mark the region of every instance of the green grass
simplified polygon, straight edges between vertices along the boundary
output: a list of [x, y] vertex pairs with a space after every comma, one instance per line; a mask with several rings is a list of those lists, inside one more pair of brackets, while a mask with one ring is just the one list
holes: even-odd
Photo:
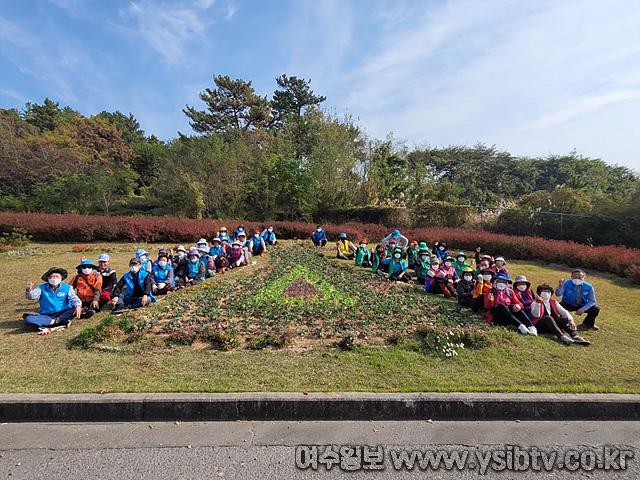
[[[105, 320], [105, 315], [75, 322], [68, 331], [42, 338], [22, 328], [21, 313], [34, 310], [34, 304], [23, 298], [24, 283], [36, 280], [49, 266], [56, 264], [72, 270], [84, 253], [93, 259], [103, 247], [90, 245], [86, 253], [73, 252], [69, 244], [32, 244], [23, 255], [0, 254], [0, 365], [0, 392], [103, 392], [198, 391], [217, 392], [240, 391], [460, 391], [555, 392], [603, 392], [640, 393], [640, 288], [610, 275], [593, 273], [590, 277], [596, 288], [601, 308], [600, 331], [585, 334], [593, 343], [591, 347], [566, 347], [547, 337], [523, 337], [500, 328], [492, 329], [490, 345], [480, 349], [463, 349], [455, 359], [426, 354], [409, 340], [393, 345], [357, 346], [352, 351], [323, 346], [303, 349], [264, 349], [234, 348], [228, 351], [217, 350], [201, 344], [170, 346], [163, 340], [153, 348], [131, 349], [132, 353], [68, 348], [71, 340], [87, 327], [96, 327]], [[509, 262], [512, 273], [524, 273], [536, 284], [545, 281], [553, 284], [567, 275], [567, 267], [521, 262]], [[208, 282], [211, 286], [187, 292], [182, 308], [190, 308], [189, 296], [204, 294], [207, 288], [215, 289], [218, 282], [233, 282], [238, 277], [250, 275], [251, 269], [241, 269]], [[130, 244], [109, 244], [108, 248], [119, 273], [123, 272], [135, 246]], [[447, 300], [429, 300], [439, 323], [456, 322], [455, 311]], [[270, 344], [271, 338], [254, 338], [254, 345], [261, 348]], [[153, 316], [166, 306], [164, 299], [159, 305], [141, 315]], [[112, 325], [106, 325], [102, 332], [107, 338]], [[150, 245], [154, 253], [159, 246]]]

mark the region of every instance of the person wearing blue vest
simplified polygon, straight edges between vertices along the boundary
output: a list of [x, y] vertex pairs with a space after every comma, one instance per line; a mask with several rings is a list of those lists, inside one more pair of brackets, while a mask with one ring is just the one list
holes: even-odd
[[152, 289], [155, 295], [163, 295], [173, 290], [175, 286], [174, 269], [168, 258], [168, 254], [164, 251], [159, 253], [158, 259], [152, 266], [152, 278], [153, 282]]
[[317, 225], [316, 229], [313, 233], [311, 237], [312, 240], [315, 246], [320, 248], [324, 248], [324, 247], [327, 243], [327, 237], [325, 232], [321, 225]]
[[209, 254], [214, 260], [215, 262], [215, 258], [221, 255], [226, 255], [226, 251], [224, 247], [222, 245], [222, 241], [219, 237], [215, 237], [212, 241], [212, 245], [209, 250]]
[[232, 237], [231, 238], [232, 242], [234, 240], [238, 240], [241, 234], [245, 234], [245, 238], [246, 240], [245, 226], [241, 224], [236, 228]]
[[176, 287], [183, 288], [199, 284], [205, 279], [206, 273], [204, 264], [200, 259], [200, 253], [197, 248], [191, 247], [188, 252], [187, 257], [188, 260], [176, 270]]
[[396, 247], [392, 255], [391, 260], [389, 264], [389, 269], [388, 276], [389, 280], [408, 282], [411, 281], [411, 277], [407, 271], [407, 261], [402, 258], [403, 254], [403, 251], [401, 247]]
[[275, 245], [277, 242], [276, 236], [273, 225], [269, 225], [268, 228], [264, 229], [264, 230], [261, 235], [266, 245]]
[[575, 312], [579, 316], [586, 315], [581, 325], [582, 329], [588, 329], [599, 330], [599, 327], [595, 325], [595, 321], [601, 311], [596, 304], [595, 288], [590, 283], [585, 281], [586, 274], [582, 269], [576, 268], [572, 272], [570, 280], [561, 279], [555, 291], [556, 296], [562, 297], [560, 305], [570, 312]]
[[266, 251], [266, 243], [264, 239], [260, 234], [260, 232], [257, 228], [254, 232], [253, 236], [249, 239], [247, 247], [250, 254], [253, 255], [258, 255], [262, 256]]
[[146, 273], [151, 273], [152, 266], [152, 262], [150, 259], [150, 253], [142, 248], [137, 248], [135, 252], [135, 256], [140, 263], [140, 269], [148, 272]]
[[152, 291], [152, 287], [153, 283], [151, 274], [141, 268], [141, 262], [135, 257], [129, 261], [129, 271], [124, 274], [115, 286], [111, 302], [113, 306], [112, 313], [117, 314], [122, 313], [129, 309], [135, 309], [140, 307], [144, 307], [151, 303], [156, 301]]
[[221, 227], [217, 235], [218, 239], [219, 237], [221, 241], [223, 243], [229, 243], [230, 245], [231, 239], [229, 235], [228, 236], [227, 228], [223, 226], [224, 227]]
[[23, 318], [25, 325], [38, 328], [40, 335], [46, 335], [53, 331], [61, 330], [69, 326], [73, 318], [80, 318], [82, 310], [82, 303], [71, 286], [64, 281], [67, 277], [67, 271], [58, 267], [52, 267], [41, 278], [45, 283], [36, 286], [30, 281], [26, 287], [26, 299], [39, 301], [39, 313], [24, 313]]

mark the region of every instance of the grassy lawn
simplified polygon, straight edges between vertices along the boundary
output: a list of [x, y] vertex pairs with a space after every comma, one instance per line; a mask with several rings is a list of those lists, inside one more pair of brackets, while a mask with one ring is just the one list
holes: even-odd
[[[591, 347], [566, 347], [547, 337], [525, 337], [497, 328], [488, 330], [489, 344], [481, 349], [464, 349], [455, 358], [443, 358], [403, 344], [391, 346], [375, 341], [394, 333], [412, 331], [405, 307], [418, 308], [423, 321], [450, 319], [456, 310], [450, 302], [425, 296], [411, 289], [404, 291], [405, 304], [400, 303], [388, 318], [397, 320], [392, 327], [382, 322], [367, 326], [366, 316], [354, 315], [359, 330], [367, 329], [368, 344], [347, 352], [331, 346], [334, 337], [338, 338], [347, 330], [338, 324], [327, 332], [313, 329], [313, 318], [318, 312], [304, 302], [292, 301], [294, 311], [298, 307], [306, 322], [298, 331], [308, 342], [295, 342], [283, 349], [250, 350], [244, 345], [229, 351], [215, 350], [199, 342], [180, 346], [170, 345], [155, 332], [171, 335], [165, 325], [171, 321], [166, 298], [158, 306], [135, 315], [136, 320], [149, 318], [149, 329], [144, 331], [143, 342], [127, 344], [118, 339], [112, 343], [123, 347], [124, 353], [68, 348], [68, 342], [85, 328], [97, 325], [105, 315], [75, 322], [69, 330], [44, 338], [22, 329], [21, 312], [34, 310], [35, 304], [24, 299], [24, 283], [36, 280], [52, 264], [63, 266], [71, 272], [83, 254], [71, 244], [32, 244], [23, 255], [0, 254], [0, 292], [0, 391], [7, 392], [242, 391], [442, 391], [611, 392], [640, 393], [640, 288], [610, 275], [592, 273], [589, 278], [596, 288], [602, 312], [599, 321], [601, 331], [584, 333], [592, 343]], [[254, 266], [208, 280], [208, 286], [175, 295], [168, 301], [182, 303], [186, 310], [177, 320], [215, 316], [219, 312], [189, 310], [195, 297], [212, 308], [211, 296], [233, 300], [233, 286], [244, 289], [254, 272], [264, 276], [266, 288], [253, 298], [250, 308], [232, 304], [233, 308], [246, 308], [238, 318], [256, 318], [253, 323], [236, 322], [241, 337], [245, 338], [256, 324], [284, 331], [291, 322], [275, 310], [259, 313], [276, 289], [268, 287], [278, 282], [265, 268], [269, 258]], [[339, 318], [341, 304], [379, 316], [385, 305], [376, 300], [364, 299], [356, 289], [346, 293], [347, 301], [318, 278], [314, 285], [329, 297], [339, 299], [329, 318]], [[546, 281], [554, 285], [567, 274], [567, 267], [520, 262], [509, 262], [512, 273], [525, 273], [534, 284]], [[111, 252], [113, 265], [120, 275], [124, 271], [135, 246], [131, 244], [88, 245], [86, 255], [94, 258], [103, 248]], [[289, 273], [293, 281], [299, 277], [314, 278], [302, 267]], [[459, 322], [482, 328], [481, 321], [462, 315]], [[403, 295], [401, 291], [380, 294], [394, 296]], [[347, 275], [370, 275], [364, 271], [358, 271]], [[281, 321], [268, 322], [270, 314]], [[153, 253], [159, 245], [148, 245]]]

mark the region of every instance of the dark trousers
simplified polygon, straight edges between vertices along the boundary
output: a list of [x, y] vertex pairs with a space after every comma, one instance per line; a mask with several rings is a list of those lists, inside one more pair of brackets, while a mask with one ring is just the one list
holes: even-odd
[[[595, 305], [589, 309], [585, 311], [586, 316], [583, 321], [582, 324], [587, 327], [592, 327], [595, 325], [595, 321], [600, 312], [600, 308]], [[577, 311], [581, 307], [570, 304], [563, 301], [559, 304], [567, 310], [571, 312]]]
[[536, 326], [539, 333], [547, 333], [552, 334], [559, 338], [563, 335], [567, 334], [571, 337], [575, 337], [578, 333], [570, 324], [568, 319], [561, 318], [555, 319], [549, 315], [545, 315], [537, 321]]
[[528, 327], [532, 326], [531, 322], [522, 309], [516, 313], [511, 310], [510, 308], [505, 305], [497, 305], [492, 308], [493, 322], [496, 324], [505, 326], [510, 325], [518, 327], [522, 324]]
[[323, 247], [326, 245], [327, 241], [326, 239], [320, 240], [318, 240], [314, 237], [312, 237], [312, 240], [315, 246], [318, 247], [322, 246]]

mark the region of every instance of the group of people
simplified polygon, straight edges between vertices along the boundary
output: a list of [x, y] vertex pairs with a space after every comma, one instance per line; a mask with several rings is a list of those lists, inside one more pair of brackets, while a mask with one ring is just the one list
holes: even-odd
[[39, 313], [24, 313], [23, 318], [26, 325], [37, 328], [42, 336], [66, 328], [74, 318], [89, 318], [106, 305], [112, 304], [112, 313], [117, 314], [133, 309], [143, 307], [156, 301], [156, 296], [199, 284], [207, 278], [230, 269], [248, 265], [251, 257], [263, 255], [268, 247], [277, 243], [274, 227], [270, 225], [262, 231], [256, 230], [248, 238], [244, 225], [239, 225], [231, 235], [224, 226], [220, 229], [210, 243], [204, 238], [199, 239], [196, 244], [188, 249], [181, 245], [173, 251], [165, 248], [160, 248], [154, 261], [149, 251], [138, 247], [129, 262], [128, 270], [119, 279], [115, 270], [111, 267], [109, 254], [101, 252], [96, 263], [84, 257], [76, 268], [76, 273], [67, 284], [68, 273], [64, 268], [52, 267], [41, 276], [44, 283], [37, 285], [30, 281], [26, 287], [26, 299], [39, 301]]
[[[571, 278], [560, 280], [556, 288], [544, 283], [534, 289], [525, 275], [518, 275], [511, 279], [505, 258], [501, 256], [494, 257], [483, 253], [480, 247], [476, 249], [472, 265], [465, 252], [461, 251], [454, 256], [450, 255], [445, 242], [435, 242], [431, 249], [426, 242], [410, 241], [398, 230], [394, 230], [381, 241], [374, 249], [370, 249], [366, 239], [362, 239], [357, 247], [351, 242], [345, 232], [340, 233], [336, 246], [336, 255], [338, 259], [355, 261], [356, 266], [369, 268], [392, 281], [422, 283], [427, 294], [434, 294], [457, 299], [459, 304], [483, 315], [486, 322], [514, 327], [523, 335], [551, 334], [565, 344], [591, 345], [580, 334], [571, 312], [583, 318], [580, 330], [598, 330], [595, 321], [599, 314], [594, 287], [585, 280], [586, 274], [582, 269], [576, 267], [571, 273]], [[319, 224], [311, 238], [316, 248], [324, 248], [327, 243], [326, 233]]]

